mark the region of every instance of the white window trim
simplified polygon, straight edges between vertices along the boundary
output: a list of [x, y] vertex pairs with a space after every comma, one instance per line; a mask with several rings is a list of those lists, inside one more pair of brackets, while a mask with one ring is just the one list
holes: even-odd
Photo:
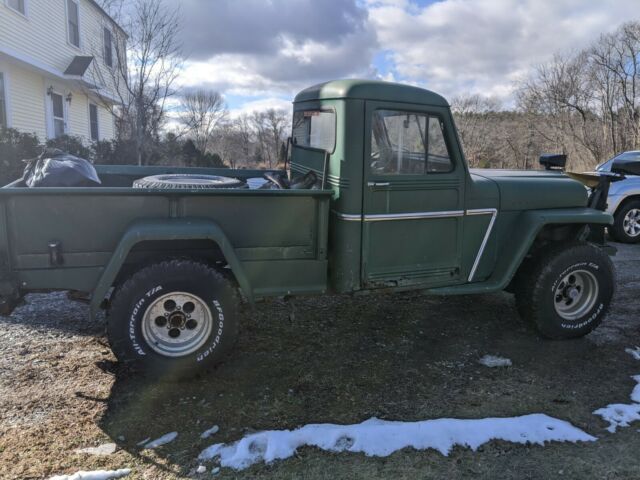
[[[79, 0], [65, 0], [66, 24], [66, 38], [67, 44], [73, 48], [81, 51], [83, 43], [82, 39], [81, 26], [81, 13], [80, 4]], [[70, 40], [69, 17], [69, 1], [70, 1], [76, 4], [78, 13], [78, 46], [74, 45]]]
[[[101, 140], [100, 131], [100, 108], [98, 104], [88, 99], [88, 138], [90, 142], [99, 141]], [[91, 132], [91, 107], [92, 105], [96, 107], [97, 123], [97, 138], [95, 141], [92, 137]]]
[[10, 81], [8, 69], [3, 68], [0, 64], [0, 74], [2, 74], [4, 82], [4, 90], [0, 91], [0, 95], [4, 95], [4, 101], [6, 120], [6, 128], [12, 128], [11, 99], [9, 94], [10, 90]]
[[8, 9], [26, 19], [30, 18], [29, 17], [29, 0], [24, 0], [24, 5], [25, 11], [24, 13], [14, 8], [9, 4], [9, 0], [5, 0], [5, 4]]
[[[47, 139], [55, 139], [55, 132], [53, 110], [52, 97], [46, 92], [51, 84], [50, 82], [45, 82], [45, 107]], [[55, 85], [53, 85], [53, 93], [57, 94], [62, 96], [63, 105], [64, 131], [64, 135], [69, 135], [69, 120], [68, 103], [66, 100], [66, 93], [64, 89], [60, 89]]]

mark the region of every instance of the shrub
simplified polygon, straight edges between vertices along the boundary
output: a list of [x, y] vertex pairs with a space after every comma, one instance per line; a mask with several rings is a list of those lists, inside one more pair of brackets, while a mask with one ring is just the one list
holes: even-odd
[[92, 151], [89, 147], [85, 146], [81, 138], [67, 135], [56, 138], [47, 140], [46, 145], [49, 148], [56, 148], [72, 155], [83, 158], [88, 160], [92, 160]]
[[37, 157], [42, 152], [42, 147], [36, 134], [22, 133], [14, 129], [0, 129], [0, 186], [5, 185], [16, 179], [21, 177], [25, 166], [23, 160]]

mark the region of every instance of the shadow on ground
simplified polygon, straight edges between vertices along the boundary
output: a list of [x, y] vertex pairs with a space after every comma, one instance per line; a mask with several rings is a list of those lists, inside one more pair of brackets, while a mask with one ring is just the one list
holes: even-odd
[[[601, 434], [604, 424], [590, 412], [611, 402], [627, 401], [633, 383], [628, 377], [640, 369], [612, 337], [620, 336], [627, 328], [611, 325], [609, 333], [572, 341], [554, 342], [543, 340], [516, 315], [512, 295], [503, 294], [442, 298], [406, 294], [371, 297], [306, 298], [297, 300], [293, 311], [289, 303], [273, 302], [245, 312], [241, 340], [230, 358], [210, 374], [191, 382], [163, 384], [145, 382], [125, 371], [118, 373], [100, 426], [113, 438], [124, 437], [131, 440], [120, 445], [149, 462], [159, 461], [175, 474], [192, 474], [199, 451], [213, 443], [234, 441], [255, 430], [292, 428], [309, 423], [357, 423], [371, 417], [410, 421], [442, 417], [473, 418], [520, 415], [539, 411], [566, 420], [591, 433]], [[540, 457], [549, 460], [544, 447], [524, 447], [493, 441], [489, 457], [457, 449], [453, 461], [433, 452], [400, 452], [386, 459], [371, 459], [355, 454], [335, 455], [304, 449], [298, 458], [270, 466], [256, 465], [242, 475], [297, 476], [308, 470], [299, 458], [311, 458], [318, 478], [329, 470], [339, 477], [358, 467], [358, 475], [410, 472], [423, 462], [433, 474], [500, 474], [512, 467], [516, 472], [540, 470]], [[549, 476], [564, 468], [585, 474], [605, 473], [596, 465], [573, 465], [562, 460], [567, 451], [580, 451], [584, 446], [564, 445], [552, 447], [558, 462], [549, 461]], [[179, 431], [178, 440], [149, 454], [135, 445], [147, 437], [155, 438], [172, 431]], [[492, 370], [477, 363], [487, 353], [511, 358], [513, 367]], [[221, 432], [208, 440], [200, 440], [200, 432], [219, 424]]]
[[[133, 467], [133, 478], [171, 479], [192, 476], [200, 450], [213, 443], [234, 441], [254, 430], [294, 428], [307, 423], [357, 423], [372, 417], [410, 421], [441, 417], [474, 418], [542, 413], [566, 420], [600, 438], [592, 444], [517, 445], [494, 441], [475, 452], [457, 447], [448, 458], [433, 451], [402, 450], [386, 458], [370, 458], [360, 454], [333, 454], [304, 447], [295, 458], [238, 472], [223, 469], [219, 476], [234, 478], [419, 478], [638, 478], [640, 439], [636, 425], [612, 435], [591, 411], [610, 403], [627, 403], [634, 383], [629, 376], [640, 373], [640, 364], [623, 350], [640, 342], [640, 318], [637, 314], [637, 299], [640, 292], [640, 246], [623, 246], [615, 261], [618, 268], [618, 293], [605, 324], [583, 340], [555, 342], [542, 339], [518, 317], [511, 294], [441, 298], [406, 294], [350, 298], [346, 296], [297, 299], [294, 304], [275, 301], [244, 311], [239, 343], [227, 361], [202, 378], [180, 383], [149, 382], [119, 366], [103, 343], [103, 321], [86, 323], [86, 305], [68, 302], [59, 295], [36, 296], [11, 319], [0, 320], [0, 372], [0, 478], [37, 478], [84, 469]], [[106, 458], [74, 454], [75, 449], [111, 440], [122, 450]], [[177, 430], [178, 439], [153, 451], [143, 450], [136, 443]], [[492, 370], [477, 363], [485, 353], [511, 358], [513, 367]], [[199, 434], [216, 424], [221, 431], [205, 441]]]

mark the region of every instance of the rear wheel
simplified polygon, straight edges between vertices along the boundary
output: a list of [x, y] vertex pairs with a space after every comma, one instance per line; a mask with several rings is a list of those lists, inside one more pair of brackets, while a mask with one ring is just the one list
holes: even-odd
[[640, 242], [640, 200], [632, 200], [622, 206], [614, 216], [614, 224], [609, 230], [610, 235], [617, 241], [625, 243], [635, 243]]
[[614, 290], [615, 275], [612, 262], [602, 250], [590, 244], [574, 243], [567, 245], [555, 245], [539, 252], [531, 260], [532, 264], [521, 281], [516, 292], [516, 300], [519, 313], [527, 319], [533, 322], [544, 336], [556, 339], [579, 337], [588, 334], [601, 323], [609, 307]]
[[140, 270], [115, 291], [109, 314], [108, 329], [109, 342], [116, 356], [120, 361], [130, 363], [144, 371], [154, 375], [172, 378], [189, 377], [202, 372], [220, 361], [233, 344], [237, 335], [237, 299], [233, 285], [219, 272], [202, 263], [186, 260], [176, 260], [155, 264]]

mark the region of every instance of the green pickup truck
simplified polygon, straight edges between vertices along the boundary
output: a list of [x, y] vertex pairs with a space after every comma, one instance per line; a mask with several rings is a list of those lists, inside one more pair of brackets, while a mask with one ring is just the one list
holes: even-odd
[[[613, 217], [596, 207], [597, 188], [589, 190], [559, 170], [535, 171], [473, 170], [466, 164], [448, 102], [433, 92], [411, 86], [374, 81], [340, 80], [313, 86], [297, 94], [293, 104], [293, 127], [288, 150], [288, 167], [283, 172], [246, 170], [121, 166], [97, 166], [101, 186], [70, 188], [28, 188], [22, 178], [0, 189], [0, 311], [8, 315], [27, 292], [74, 290], [90, 294], [90, 314], [106, 309], [109, 340], [116, 357], [152, 374], [192, 375], [216, 363], [232, 345], [238, 330], [238, 305], [267, 297], [335, 293], [371, 294], [415, 290], [437, 295], [478, 294], [505, 290], [515, 293], [518, 310], [548, 338], [567, 338], [585, 335], [602, 322], [614, 292], [614, 272], [604, 234]], [[248, 187], [264, 176], [262, 188]], [[160, 181], [139, 181], [150, 176]]]

